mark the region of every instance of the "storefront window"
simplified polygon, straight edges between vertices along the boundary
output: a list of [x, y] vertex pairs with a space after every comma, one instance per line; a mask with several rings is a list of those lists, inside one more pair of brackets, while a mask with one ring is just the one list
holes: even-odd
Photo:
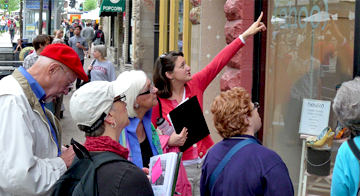
[[[24, 33], [23, 37], [24, 39], [28, 39], [28, 42], [32, 42], [32, 41], [39, 33], [39, 12], [40, 4], [38, 0], [26, 0], [24, 3]], [[63, 11], [63, 1], [56, 0], [52, 0], [52, 4], [51, 23], [51, 31], [50, 29], [51, 34], [55, 29], [59, 29], [61, 26], [61, 14]], [[43, 21], [43, 26], [42, 33], [44, 34], [48, 34], [49, 9], [49, 0], [44, 0], [43, 7], [42, 17]]]
[[[354, 14], [355, 10], [355, 1], [329, 0], [274, 0], [269, 3], [268, 39], [267, 46], [268, 50], [267, 61], [264, 125], [264, 144], [278, 153], [287, 165], [296, 193], [299, 180], [299, 176], [302, 141], [299, 136], [299, 130], [301, 111], [303, 99], [315, 99], [332, 101], [336, 93], [336, 86], [347, 80], [352, 79], [353, 71]], [[335, 117], [331, 111], [328, 125], [335, 129], [337, 124]]]

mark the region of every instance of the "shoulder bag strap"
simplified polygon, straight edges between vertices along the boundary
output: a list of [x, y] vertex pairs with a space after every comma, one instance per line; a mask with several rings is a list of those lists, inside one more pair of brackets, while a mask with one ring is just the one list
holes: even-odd
[[[354, 139], [351, 139], [347, 141], [350, 148], [353, 153], [358, 160], [359, 162], [359, 167], [360, 165], [360, 151], [358, 147], [356, 145], [354, 141]], [[359, 195], [360, 191], [359, 193], [360, 189], [360, 179], [359, 181], [357, 195]]]
[[93, 156], [92, 156], [94, 163], [94, 165], [95, 169], [96, 169], [105, 164], [112, 162], [122, 161], [126, 162], [128, 161], [119, 155], [115, 153], [111, 152], [103, 152], [97, 155]]
[[213, 172], [210, 177], [209, 186], [209, 190], [211, 191], [216, 180], [223, 169], [228, 162], [234, 154], [240, 150], [243, 147], [249, 144], [258, 142], [251, 138], [240, 141], [238, 144], [237, 144], [229, 151], [218, 165]]
[[90, 158], [88, 159], [92, 160], [90, 154], [86, 148], [82, 145], [76, 141], [72, 138], [71, 140], [71, 144], [73, 147], [73, 149], [76, 155], [79, 159], [81, 159], [85, 157], [86, 158]]

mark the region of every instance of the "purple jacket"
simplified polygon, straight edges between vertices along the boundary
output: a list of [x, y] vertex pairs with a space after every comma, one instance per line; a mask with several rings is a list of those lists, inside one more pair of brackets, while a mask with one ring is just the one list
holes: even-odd
[[255, 138], [252, 136], [244, 135], [240, 136], [225, 139], [212, 147], [209, 151], [204, 161], [202, 168], [202, 174], [200, 184], [201, 196], [216, 195], [228, 196], [239, 195], [284, 195], [282, 196], [294, 195], [294, 191], [287, 167], [278, 154], [262, 145], [255, 137], [259, 144], [248, 144], [234, 154], [216, 180], [212, 192], [208, 188], [210, 176], [220, 162], [235, 144], [243, 140], [242, 138]]

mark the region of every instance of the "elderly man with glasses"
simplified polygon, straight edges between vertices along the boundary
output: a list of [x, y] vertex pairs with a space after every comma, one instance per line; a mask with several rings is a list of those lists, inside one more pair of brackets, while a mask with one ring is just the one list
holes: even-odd
[[84, 80], [88, 80], [78, 56], [74, 50], [63, 44], [53, 44], [46, 47], [40, 54], [39, 58], [32, 67], [27, 70], [20, 66], [13, 74], [3, 78], [0, 82], [0, 164], [0, 195], [40, 195], [47, 194], [55, 183], [71, 164], [74, 157], [74, 152], [72, 147], [65, 150], [61, 151], [61, 126], [58, 119], [49, 111], [44, 107], [44, 103], [51, 101], [55, 98], [63, 94], [68, 94], [69, 87], [78, 77]]

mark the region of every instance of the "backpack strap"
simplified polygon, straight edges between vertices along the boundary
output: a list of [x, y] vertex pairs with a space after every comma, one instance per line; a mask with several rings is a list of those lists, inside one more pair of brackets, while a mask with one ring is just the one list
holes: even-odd
[[88, 151], [85, 147], [76, 141], [72, 138], [71, 140], [71, 144], [73, 147], [75, 153], [78, 158], [81, 159], [85, 157], [90, 159], [91, 161], [92, 159], [89, 152]]
[[[351, 139], [347, 141], [350, 148], [353, 153], [358, 160], [359, 162], [359, 166], [360, 164], [360, 151], [356, 144], [355, 145], [354, 139]], [[360, 191], [359, 193], [360, 189], [360, 179], [359, 181], [357, 195], [359, 195]]]
[[121, 161], [128, 162], [128, 161], [119, 155], [115, 153], [111, 152], [103, 152], [98, 154], [94, 156], [92, 156], [92, 157], [94, 164], [95, 169], [96, 169], [107, 163]]
[[92, 160], [93, 164], [91, 167], [93, 167], [93, 169], [89, 169], [82, 177], [76, 188], [76, 193], [74, 190], [73, 195], [97, 196], [98, 194], [97, 173], [97, 169], [102, 166], [109, 163], [120, 161], [132, 163], [123, 158], [119, 155], [115, 153], [111, 152], [102, 152], [100, 153], [92, 156]]
[[241, 141], [237, 144], [229, 151], [218, 165], [213, 172], [210, 177], [209, 184], [209, 190], [211, 191], [219, 175], [233, 155], [237, 152], [243, 147], [249, 144], [253, 143], [257, 143], [257, 141], [251, 138], [247, 139], [245, 139]]

